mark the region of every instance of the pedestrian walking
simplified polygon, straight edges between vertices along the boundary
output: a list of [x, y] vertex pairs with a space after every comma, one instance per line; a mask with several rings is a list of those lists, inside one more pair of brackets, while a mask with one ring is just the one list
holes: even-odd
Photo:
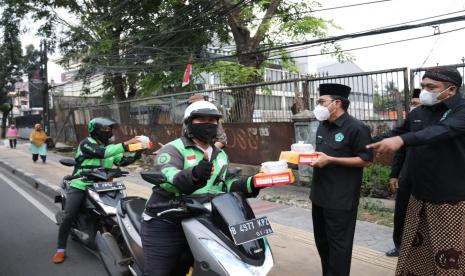
[[17, 144], [18, 130], [15, 125], [16, 124], [11, 124], [7, 131], [6, 136], [6, 137], [9, 141], [9, 144], [11, 149], [15, 149]]
[[44, 132], [41, 124], [36, 124], [30, 135], [31, 149], [32, 155], [32, 159], [35, 164], [36, 160], [37, 162], [39, 155], [43, 163], [46, 163], [47, 147], [46, 141], [48, 137], [46, 133]]

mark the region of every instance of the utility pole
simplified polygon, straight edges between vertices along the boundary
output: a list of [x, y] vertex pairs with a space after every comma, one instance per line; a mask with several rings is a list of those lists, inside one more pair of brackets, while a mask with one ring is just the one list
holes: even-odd
[[47, 66], [48, 61], [47, 50], [47, 40], [43, 38], [41, 45], [41, 74], [43, 89], [43, 115], [42, 113], [44, 129], [47, 134], [50, 135], [49, 112], [49, 96]]

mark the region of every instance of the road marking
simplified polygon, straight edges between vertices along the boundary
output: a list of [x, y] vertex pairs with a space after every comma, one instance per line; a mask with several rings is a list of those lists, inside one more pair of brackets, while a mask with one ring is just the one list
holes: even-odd
[[41, 203], [31, 196], [24, 190], [20, 188], [3, 174], [1, 172], [0, 174], [0, 178], [4, 181], [12, 188], [21, 195], [33, 205], [46, 216], [55, 223], [56, 223], [56, 221], [54, 213], [52, 212], [46, 207]]

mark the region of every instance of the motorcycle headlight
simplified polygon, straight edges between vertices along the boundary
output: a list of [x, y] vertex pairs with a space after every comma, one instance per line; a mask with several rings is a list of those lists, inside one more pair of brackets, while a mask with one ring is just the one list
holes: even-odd
[[273, 258], [266, 239], [265, 240], [265, 259], [264, 263], [260, 266], [255, 266], [245, 263], [235, 254], [227, 249], [217, 242], [213, 240], [208, 239], [200, 238], [201, 243], [210, 250], [210, 253], [216, 257], [218, 261], [223, 267], [229, 275], [259, 276], [266, 275], [270, 271], [274, 264]]
[[89, 189], [88, 192], [90, 196], [94, 199], [105, 212], [106, 214], [111, 215], [116, 215], [117, 210], [116, 207], [110, 206], [106, 204], [101, 200], [99, 195], [98, 193], [94, 191]]

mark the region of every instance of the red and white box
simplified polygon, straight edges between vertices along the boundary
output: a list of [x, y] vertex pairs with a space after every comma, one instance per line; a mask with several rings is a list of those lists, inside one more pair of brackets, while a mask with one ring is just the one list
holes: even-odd
[[253, 178], [255, 188], [256, 187], [267, 187], [279, 185], [286, 185], [294, 183], [295, 179], [295, 178], [290, 168], [286, 171], [275, 173], [260, 173], [256, 174]]

